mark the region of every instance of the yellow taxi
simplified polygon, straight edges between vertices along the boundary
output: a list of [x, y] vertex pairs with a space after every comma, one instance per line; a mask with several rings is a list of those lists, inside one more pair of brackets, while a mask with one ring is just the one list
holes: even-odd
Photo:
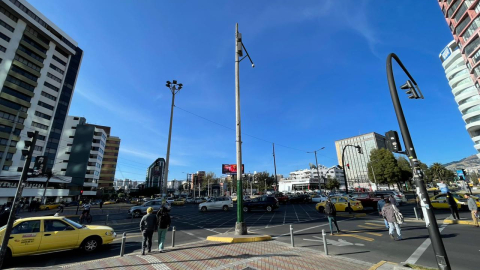
[[58, 203], [47, 203], [47, 204], [39, 206], [39, 210], [47, 210], [56, 209], [58, 208], [60, 204]]
[[[337, 196], [339, 197], [330, 197], [331, 201], [335, 206], [336, 211], [340, 212], [344, 212], [349, 211], [348, 207], [350, 206], [353, 211], [359, 211], [363, 210], [363, 206], [361, 202], [357, 200], [350, 198], [342, 196]], [[318, 212], [323, 213], [325, 208], [326, 201], [322, 201], [324, 202], [317, 203], [315, 208]]]
[[108, 201], [104, 202], [104, 205], [115, 204], [116, 204], [116, 201]]
[[[440, 194], [430, 198], [431, 203], [433, 208], [440, 209], [449, 209], [449, 205], [447, 199], [447, 194]], [[457, 204], [458, 209], [468, 209], [467, 203], [467, 199], [464, 198], [462, 194], [452, 193], [453, 196]], [[477, 205], [477, 207], [480, 207], [480, 201], [478, 197], [472, 196], [472, 197], [475, 201]]]
[[175, 199], [172, 204], [178, 206], [186, 205], [185, 204], [185, 199], [181, 198], [179, 199]]
[[233, 202], [237, 202], [237, 196], [231, 196], [231, 198]]
[[[44, 216], [42, 217], [34, 217], [15, 220], [11, 234], [6, 255], [8, 257], [16, 257], [28, 255], [34, 255], [59, 251], [75, 249], [79, 248], [86, 252], [92, 252], [102, 245], [111, 243], [115, 239], [116, 234], [112, 228], [107, 226], [87, 225], [87, 226], [79, 224], [67, 218], [63, 217]], [[0, 241], [3, 241], [6, 225], [0, 228]]]

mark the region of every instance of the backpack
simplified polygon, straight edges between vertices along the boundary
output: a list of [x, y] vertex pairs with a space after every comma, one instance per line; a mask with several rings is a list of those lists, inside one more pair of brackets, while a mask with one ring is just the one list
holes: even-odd
[[396, 223], [401, 224], [405, 223], [404, 222], [404, 218], [403, 215], [399, 212], [398, 208], [394, 207], [393, 206], [394, 211], [394, 215], [395, 217]]
[[327, 203], [326, 203], [324, 212], [329, 215], [333, 214], [335, 210], [334, 207], [333, 203], [329, 202]]

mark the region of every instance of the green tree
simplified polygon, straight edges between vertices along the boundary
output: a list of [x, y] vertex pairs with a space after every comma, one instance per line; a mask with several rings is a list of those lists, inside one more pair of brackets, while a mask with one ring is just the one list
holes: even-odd
[[424, 181], [427, 183], [431, 183], [433, 181], [433, 177], [432, 172], [428, 166], [420, 161], [419, 162], [419, 166], [420, 168], [423, 172], [424, 177]]
[[446, 169], [442, 164], [438, 163], [433, 163], [429, 168], [432, 174], [433, 179], [434, 181], [438, 181], [445, 180], [447, 175]]
[[326, 184], [325, 188], [329, 190], [338, 189], [340, 187], [340, 183], [334, 178], [330, 178], [330, 176], [327, 176]]
[[[371, 151], [370, 156], [370, 161], [367, 165], [368, 169], [368, 175], [369, 179], [373, 182], [375, 182], [375, 178], [377, 183], [390, 185], [396, 183], [398, 183], [401, 179], [401, 171], [397, 161], [392, 153], [389, 150], [381, 148], [383, 149], [375, 149]], [[376, 177], [372, 176], [374, 171], [375, 176]]]

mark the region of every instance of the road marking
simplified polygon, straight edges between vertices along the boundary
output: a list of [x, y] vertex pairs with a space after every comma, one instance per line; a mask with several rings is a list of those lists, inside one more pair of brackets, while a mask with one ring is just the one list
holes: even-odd
[[[365, 226], [363, 225], [357, 225], [358, 227], [370, 229], [374, 230], [378, 230], [382, 228], [380, 227]], [[384, 228], [385, 228], [385, 226], [381, 226]]]
[[[372, 223], [367, 223], [367, 222], [364, 224], [372, 225], [373, 226], [384, 227], [386, 226]], [[383, 224], [385, 223], [383, 222], [382, 222]]]
[[265, 228], [268, 228], [272, 220], [276, 213], [275, 211], [269, 222], [266, 226]]
[[205, 238], [199, 237], [190, 232], [184, 231], [182, 229], [181, 233], [182, 232], [196, 238], [201, 240], [205, 240]]
[[309, 216], [310, 220], [312, 219], [308, 212], [304, 209], [302, 205], [300, 205], [301, 207], [308, 216]]
[[234, 217], [234, 218], [228, 220], [216, 227], [213, 229], [216, 229], [221, 226], [228, 222], [229, 222], [236, 219], [238, 217]]
[[335, 234], [332, 236], [343, 237], [352, 237], [363, 240], [367, 241], [371, 241], [369, 242], [376, 240], [373, 238], [367, 237], [354, 234]]
[[384, 234], [378, 233], [369, 232], [359, 231], [354, 231], [350, 230], [352, 231], [347, 231], [345, 232], [360, 233], [364, 233], [377, 236], [381, 236]]
[[265, 214], [266, 213], [262, 214], [252, 225], [249, 226], [252, 226], [258, 222]]
[[[327, 241], [327, 245], [343, 246], [353, 246], [351, 245], [360, 246], [365, 246], [364, 244], [358, 243], [351, 243], [346, 241], [342, 239], [335, 240], [331, 239], [326, 239]], [[304, 239], [302, 240], [310, 241], [314, 241], [323, 242], [323, 238], [318, 236], [313, 236], [313, 237], [318, 239], [319, 240], [309, 239]]]
[[[320, 227], [327, 226], [329, 225], [329, 223], [325, 223], [323, 224], [319, 224], [321, 225], [314, 226], [307, 228], [295, 231], [293, 232], [296, 233], [304, 231], [309, 230]], [[290, 233], [286, 233], [276, 236], [272, 237], [272, 239], [276, 239], [280, 237], [284, 237], [285, 236], [290, 235]], [[348, 218], [348, 219], [337, 221], [339, 223], [350, 220], [354, 219], [356, 218]]]
[[[430, 238], [429, 238], [425, 240], [414, 252], [405, 262], [405, 263], [414, 264], [418, 261], [418, 259], [422, 256], [426, 249], [430, 246], [431, 242]], [[440, 225], [439, 231], [440, 233], [448, 226], [446, 225], [442, 225], [441, 227]]]
[[299, 220], [297, 212], [294, 204], [292, 204], [295, 211], [295, 212], [298, 222], [300, 222], [300, 220]]

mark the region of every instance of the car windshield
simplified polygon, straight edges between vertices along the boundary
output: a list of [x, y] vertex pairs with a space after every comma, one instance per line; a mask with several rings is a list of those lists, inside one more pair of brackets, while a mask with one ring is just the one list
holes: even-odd
[[63, 218], [63, 220], [67, 222], [73, 226], [78, 229], [80, 229], [86, 226], [77, 223], [67, 218]]

